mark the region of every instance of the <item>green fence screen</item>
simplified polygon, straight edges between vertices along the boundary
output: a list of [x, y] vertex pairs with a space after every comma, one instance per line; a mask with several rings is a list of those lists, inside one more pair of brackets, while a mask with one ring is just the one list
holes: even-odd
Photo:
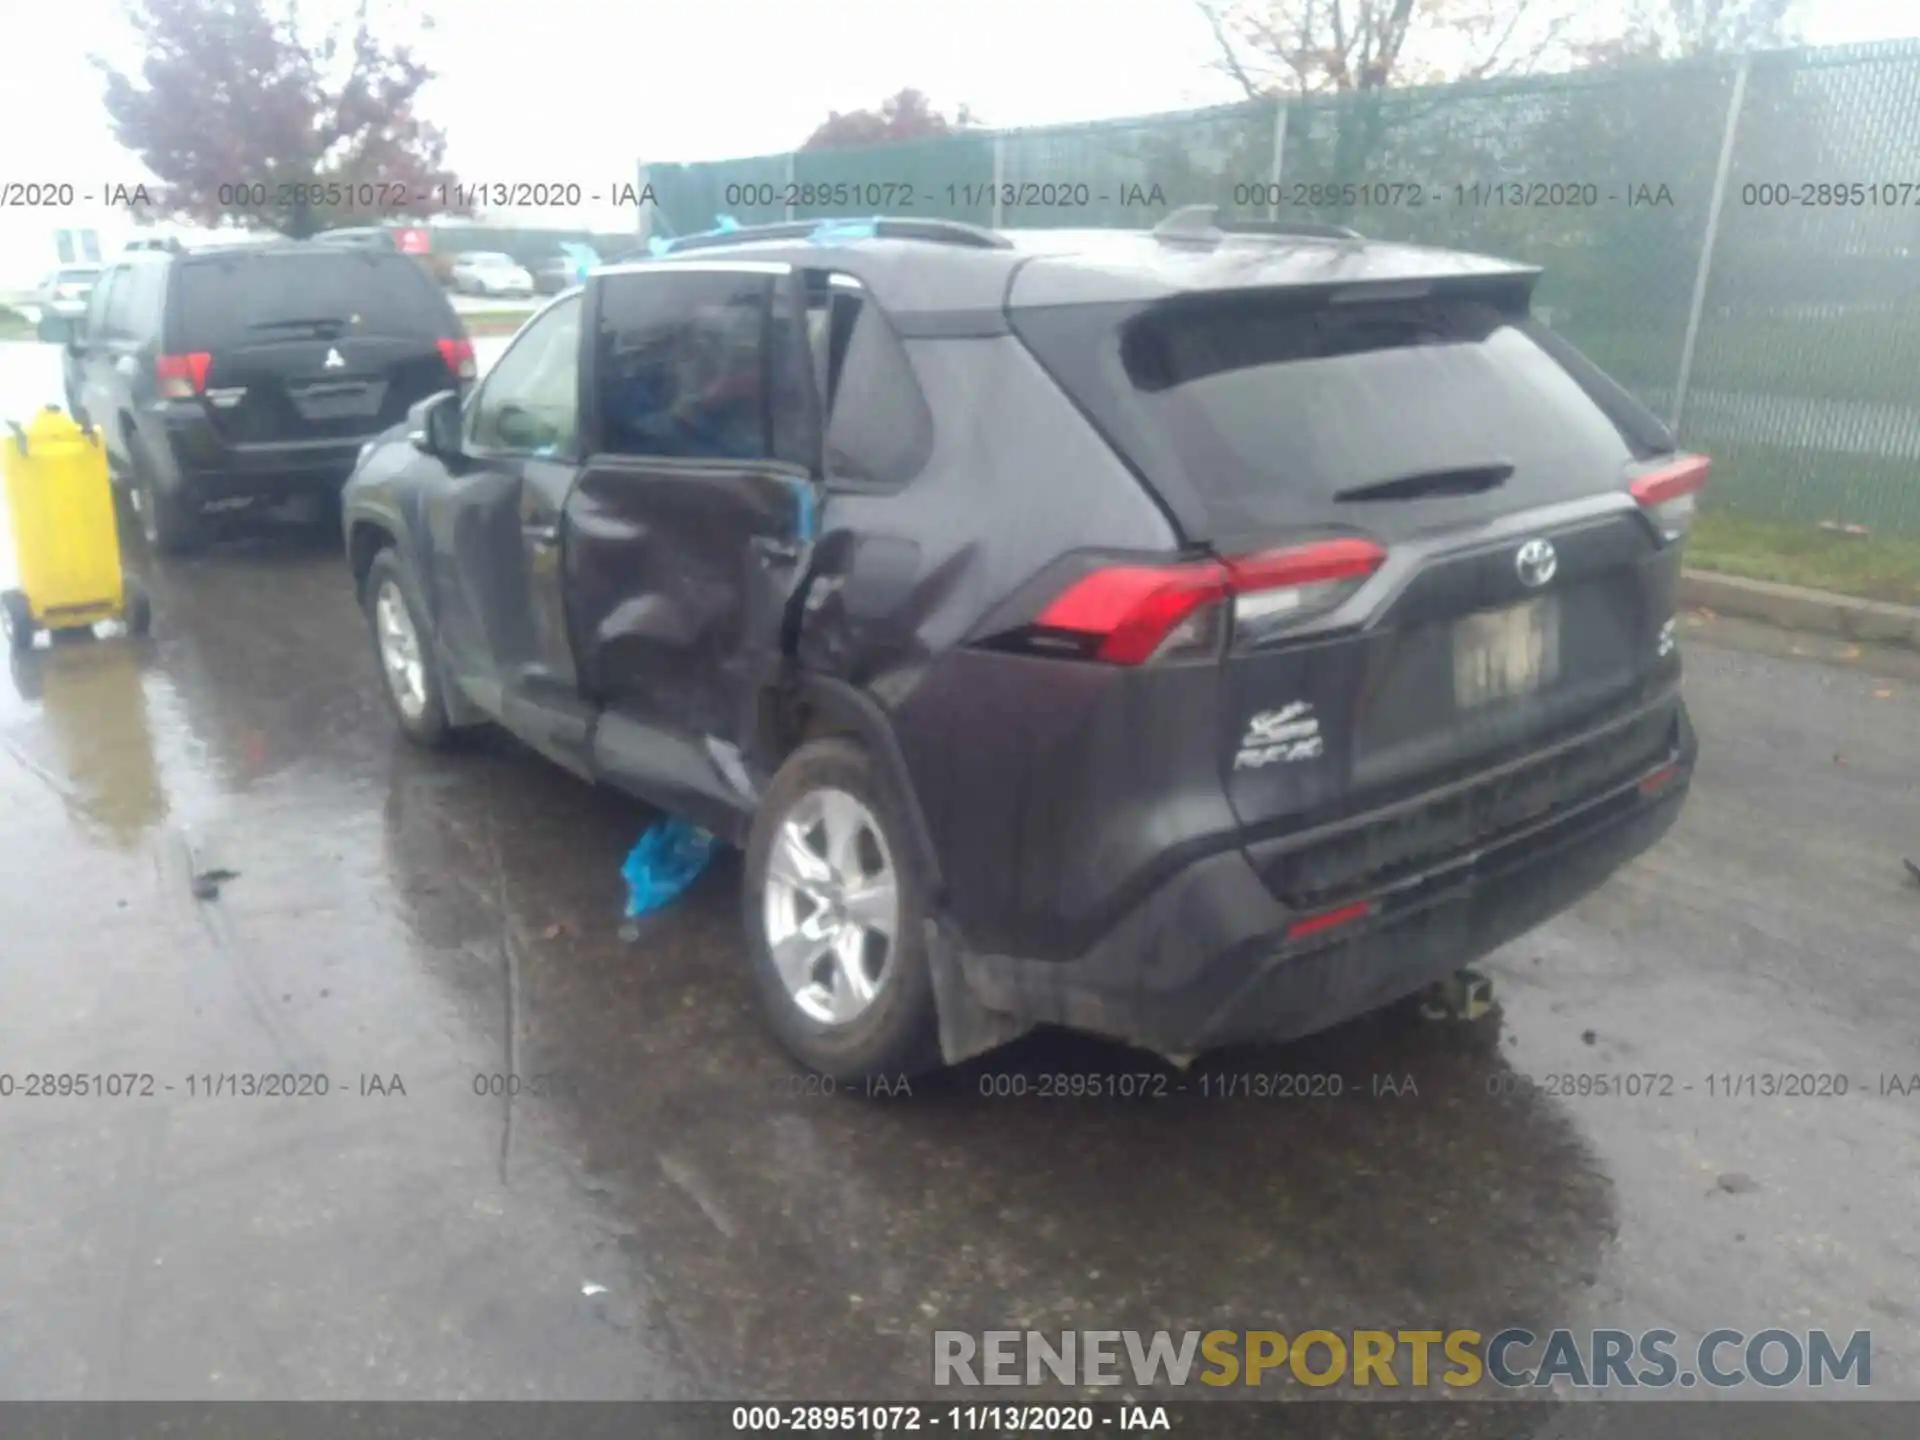
[[1662, 414], [1678, 421], [1683, 442], [1716, 457], [1713, 505], [1758, 518], [1855, 524], [1880, 532], [1920, 534], [1920, 41], [1778, 52], [1348, 97], [1270, 102], [1076, 126], [964, 133], [910, 144], [642, 168], [652, 195], [641, 222], [652, 235], [694, 234], [716, 224], [881, 214], [935, 216], [1005, 227], [1148, 226], [1182, 204], [1217, 203], [1230, 218], [1334, 220], [1381, 238], [1447, 245], [1526, 260], [1546, 267], [1535, 303], [1545, 318]]

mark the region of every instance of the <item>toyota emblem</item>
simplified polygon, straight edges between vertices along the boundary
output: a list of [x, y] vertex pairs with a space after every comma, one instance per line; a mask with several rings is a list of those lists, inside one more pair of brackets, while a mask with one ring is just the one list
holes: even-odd
[[1516, 551], [1515, 562], [1517, 574], [1524, 585], [1535, 588], [1546, 585], [1557, 571], [1557, 554], [1552, 544], [1545, 539], [1537, 538], [1526, 542]]

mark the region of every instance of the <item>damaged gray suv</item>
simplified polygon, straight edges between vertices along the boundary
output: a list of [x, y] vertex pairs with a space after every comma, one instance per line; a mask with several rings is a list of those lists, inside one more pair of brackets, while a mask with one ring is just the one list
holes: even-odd
[[1529, 313], [1535, 269], [1312, 226], [1237, 228], [1186, 210], [1151, 232], [998, 233], [935, 220], [781, 225], [682, 240], [658, 257], [603, 269], [538, 312], [469, 397], [434, 397], [364, 453], [344, 497], [347, 550], [400, 727], [427, 745], [470, 723], [495, 722], [578, 776], [616, 786], [744, 847], [746, 946], [772, 1029], [799, 1060], [843, 1082], [927, 1070], [1052, 1022], [1130, 1042], [1179, 1061], [1223, 1043], [1296, 1037], [1412, 994], [1565, 908], [1663, 835], [1681, 806], [1695, 760], [1674, 635], [1681, 546], [1706, 469], [1657, 419]]

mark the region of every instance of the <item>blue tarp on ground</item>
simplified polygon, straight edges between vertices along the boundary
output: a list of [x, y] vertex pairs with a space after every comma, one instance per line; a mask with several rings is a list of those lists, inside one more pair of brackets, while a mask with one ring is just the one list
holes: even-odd
[[633, 918], [661, 909], [681, 895], [707, 866], [717, 842], [715, 836], [683, 820], [665, 819], [649, 827], [641, 836], [624, 863], [622, 872], [629, 890], [626, 917]]

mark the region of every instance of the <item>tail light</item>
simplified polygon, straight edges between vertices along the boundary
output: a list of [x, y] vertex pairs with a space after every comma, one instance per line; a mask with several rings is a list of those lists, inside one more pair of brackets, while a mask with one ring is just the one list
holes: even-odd
[[476, 374], [475, 352], [470, 340], [463, 338], [440, 338], [437, 343], [440, 353], [449, 370], [460, 380], [472, 380]]
[[1688, 456], [1635, 478], [1630, 484], [1630, 492], [1669, 543], [1680, 538], [1689, 530], [1695, 512], [1698, 493], [1706, 483], [1711, 463], [1706, 456]]
[[156, 383], [160, 396], [167, 399], [190, 398], [204, 394], [211, 357], [209, 352], [194, 352], [184, 354], [162, 355], [157, 358], [155, 366]]
[[1351, 538], [1325, 541], [1217, 561], [1210, 560], [1163, 566], [1118, 566], [1098, 570], [1072, 585], [1044, 608], [1033, 628], [1042, 634], [1077, 641], [1076, 652], [1083, 656], [1123, 666], [1217, 655], [1230, 616], [1237, 632], [1269, 630], [1337, 606], [1374, 572], [1386, 557], [1384, 549], [1371, 541]]
[[1295, 921], [1287, 928], [1286, 936], [1287, 940], [1299, 940], [1365, 919], [1372, 913], [1372, 902], [1361, 900]]
[[1668, 763], [1644, 776], [1638, 783], [1639, 792], [1644, 796], [1652, 796], [1667, 788], [1679, 775], [1679, 765], [1675, 763]]

